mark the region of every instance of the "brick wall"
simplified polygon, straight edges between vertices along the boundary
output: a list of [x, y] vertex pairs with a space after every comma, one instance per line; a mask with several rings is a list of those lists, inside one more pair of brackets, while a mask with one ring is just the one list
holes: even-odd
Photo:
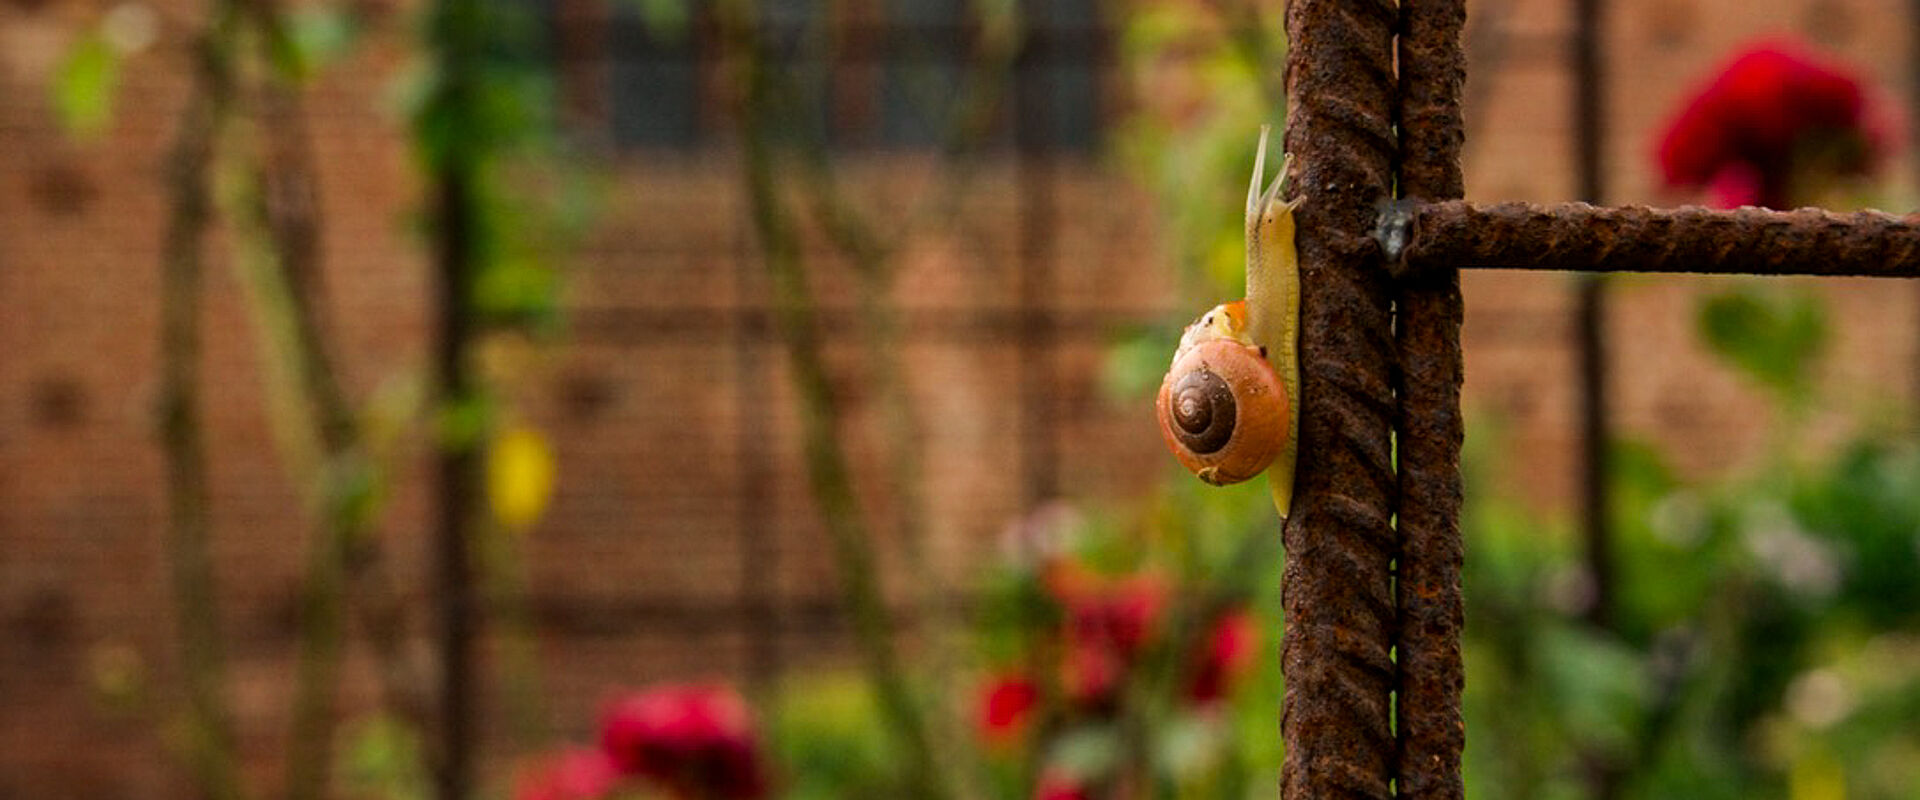
[[[807, 493], [790, 380], [771, 327], [734, 159], [720, 146], [685, 155], [631, 154], [611, 159], [604, 222], [570, 268], [566, 343], [535, 355], [508, 389], [520, 417], [550, 434], [560, 454], [561, 484], [547, 517], [523, 540], [546, 712], [561, 734], [578, 735], [609, 688], [671, 677], [744, 677], [759, 663], [790, 669], [843, 661], [846, 636], [834, 612], [831, 563]], [[184, 787], [161, 736], [177, 700], [165, 566], [162, 462], [153, 441], [159, 242], [166, 212], [159, 169], [185, 90], [176, 34], [127, 63], [112, 128], [96, 141], [72, 141], [54, 127], [44, 88], [73, 32], [104, 9], [90, 2], [0, 2], [0, 633], [0, 798], [180, 796]], [[1023, 249], [1022, 177], [1012, 161], [988, 163], [962, 198], [956, 222], [903, 248], [897, 289], [907, 387], [924, 428], [930, 549], [943, 572], [962, 577], [992, 555], [997, 534], [1056, 486], [1060, 496], [1092, 504], [1137, 498], [1171, 474], [1145, 404], [1114, 405], [1098, 388], [1109, 336], [1133, 325], [1170, 325], [1205, 303], [1180, 298], [1172, 269], [1157, 260], [1156, 215], [1146, 194], [1100, 160], [1065, 157], [1044, 195], [1059, 223], [1040, 249]], [[234, 691], [251, 779], [268, 786], [284, 744], [298, 563], [309, 522], [277, 452], [251, 319], [218, 231], [205, 323], [216, 546]], [[421, 204], [401, 122], [382, 98], [406, 62], [402, 13], [309, 93], [323, 182], [329, 312], [338, 320], [348, 385], [358, 399], [422, 366], [428, 274], [409, 222]], [[1648, 166], [1653, 131], [1730, 46], [1767, 31], [1801, 31], [1878, 78], [1891, 102], [1905, 67], [1903, 8], [1891, 0], [1624, 0], [1613, 7], [1608, 159], [1618, 201], [1676, 202], [1653, 186]], [[1467, 275], [1467, 405], [1499, 435], [1510, 488], [1545, 510], [1565, 510], [1574, 494], [1569, 281], [1565, 276], [1478, 272]], [[1661, 442], [1688, 475], [1737, 471], [1761, 446], [1769, 411], [1760, 396], [1700, 351], [1691, 334], [1694, 300], [1725, 281], [1639, 277], [1618, 281], [1612, 313], [1613, 408], [1624, 434]], [[1568, 82], [1556, 49], [1568, 22], [1561, 2], [1476, 0], [1468, 187], [1477, 199], [1563, 200], [1570, 193]], [[1823, 368], [1833, 412], [1814, 423], [1835, 432], [1859, 410], [1904, 414], [1920, 337], [1919, 286], [1856, 281], [1806, 282], [1828, 300], [1838, 325], [1836, 354]], [[895, 517], [883, 407], [859, 343], [852, 278], [819, 241], [812, 241], [836, 382], [844, 394], [857, 483], [886, 531]], [[418, 600], [428, 512], [417, 467], [404, 474], [381, 526], [402, 585]], [[924, 159], [895, 154], [848, 159], [848, 185], [905, 203], [932, 180]], [[150, 703], [130, 710], [100, 700], [96, 679], [131, 662], [145, 675]], [[370, 658], [357, 642], [350, 650], [343, 714], [375, 706]], [[1048, 313], [1050, 340], [1023, 339], [1022, 309]], [[490, 700], [496, 749], [512, 750], [507, 709]], [[1020, 294], [1023, 264], [1051, 271], [1037, 295]], [[491, 669], [512, 663], [502, 640], [486, 651]], [[1025, 380], [1047, 401], [1036, 413], [1021, 402]], [[899, 543], [886, 539], [882, 556], [899, 575]], [[1905, 206], [1904, 179], [1879, 204]], [[1021, 434], [1034, 418], [1053, 421], [1038, 437]], [[197, 4], [167, 2], [166, 15], [190, 14]]]

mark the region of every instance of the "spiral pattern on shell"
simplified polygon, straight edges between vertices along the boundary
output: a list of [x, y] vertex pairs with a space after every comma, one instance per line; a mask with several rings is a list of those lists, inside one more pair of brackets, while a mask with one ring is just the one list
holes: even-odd
[[1230, 441], [1236, 420], [1236, 405], [1231, 388], [1220, 375], [1203, 366], [1182, 376], [1172, 389], [1172, 406], [1173, 434], [1185, 447], [1198, 454], [1210, 454], [1218, 451]]

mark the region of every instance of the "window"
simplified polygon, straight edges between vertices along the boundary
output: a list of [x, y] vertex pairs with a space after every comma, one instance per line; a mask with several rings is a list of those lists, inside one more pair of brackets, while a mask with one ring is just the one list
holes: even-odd
[[657, 146], [690, 145], [699, 139], [699, 50], [694, 29], [666, 30], [647, 24], [637, 3], [613, 3], [606, 36], [606, 77], [611, 97], [605, 111], [613, 140], [621, 146]]
[[[804, 124], [832, 146], [842, 149], [921, 149], [940, 145], [952, 127], [957, 100], [976, 65], [979, 29], [970, 0], [877, 0], [855, 12], [808, 0], [760, 0], [760, 34], [791, 85], [803, 98]], [[720, 44], [707, 0], [692, 0], [692, 12], [683, 30], [665, 30], [650, 24], [636, 2], [612, 2], [605, 17], [605, 119], [614, 142], [620, 147], [693, 147], [725, 125], [721, 110]], [[1101, 119], [1100, 64], [1108, 50], [1094, 0], [1023, 0], [1026, 38], [998, 93], [999, 113], [988, 135], [989, 144], [1008, 147], [1018, 141], [1049, 149], [1087, 151], [1097, 145]]]

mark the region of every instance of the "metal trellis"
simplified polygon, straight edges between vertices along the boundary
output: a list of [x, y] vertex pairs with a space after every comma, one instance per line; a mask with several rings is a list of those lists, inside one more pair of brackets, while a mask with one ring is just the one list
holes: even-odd
[[1914, 217], [1865, 212], [1613, 208], [1588, 205], [1473, 204], [1463, 201], [1460, 169], [1463, 1], [1453, 0], [1294, 0], [1289, 9], [1288, 149], [1296, 158], [1292, 184], [1304, 197], [1299, 238], [1303, 272], [1304, 451], [1296, 510], [1283, 533], [1289, 554], [1285, 575], [1284, 797], [1462, 797], [1460, 502], [1460, 268], [1920, 277], [1920, 226]]

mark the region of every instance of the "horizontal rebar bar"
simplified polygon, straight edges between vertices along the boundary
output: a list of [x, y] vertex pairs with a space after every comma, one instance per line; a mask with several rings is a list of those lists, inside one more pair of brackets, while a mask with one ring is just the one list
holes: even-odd
[[1920, 277], [1920, 215], [1899, 216], [1873, 211], [1838, 213], [1811, 208], [1795, 210], [1615, 207], [1598, 207], [1580, 203], [1548, 205], [1517, 203], [1477, 206], [1464, 201], [1448, 201], [1388, 211], [1381, 223], [1383, 243], [1405, 277], [1448, 267], [1623, 272], [1900, 277]]

